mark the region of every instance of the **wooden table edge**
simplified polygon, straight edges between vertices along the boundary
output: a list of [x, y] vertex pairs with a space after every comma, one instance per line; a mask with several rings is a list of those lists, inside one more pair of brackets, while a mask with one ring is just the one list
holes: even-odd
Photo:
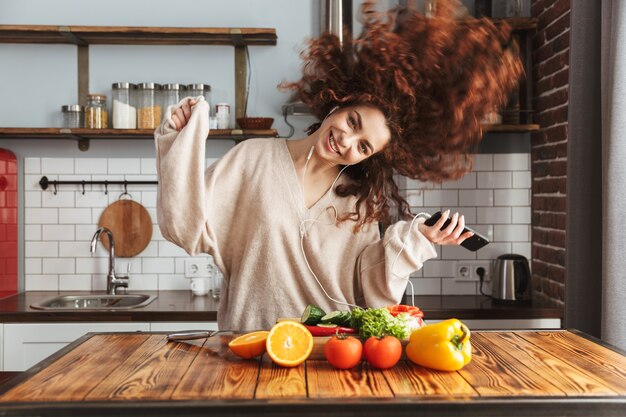
[[223, 400], [201, 401], [194, 400], [140, 401], [51, 402], [41, 403], [0, 403], [4, 415], [30, 416], [43, 411], [47, 416], [66, 415], [77, 412], [85, 416], [110, 415], [111, 411], [121, 416], [125, 415], [134, 416], [140, 410], [149, 410], [151, 416], [175, 416], [183, 414], [187, 417], [204, 415], [208, 412], [226, 415], [230, 417], [245, 416], [274, 416], [279, 409], [281, 415], [315, 416], [324, 415], [328, 417], [336, 416], [355, 415], [370, 416], [393, 413], [394, 417], [410, 416], [437, 417], [444, 415], [455, 415], [461, 417], [483, 417], [487, 415], [506, 415], [507, 417], [548, 416], [623, 416], [626, 411], [626, 397], [536, 397], [532, 398], [506, 397], [479, 397], [452, 401], [448, 399], [414, 400], [402, 398], [343, 399], [318, 401], [296, 400], [277, 402], [273, 400]]
[[569, 332], [584, 338], [595, 343], [622, 355], [626, 356], [626, 350], [620, 348], [612, 344], [597, 338], [584, 332], [574, 328], [570, 329], [563, 329]]

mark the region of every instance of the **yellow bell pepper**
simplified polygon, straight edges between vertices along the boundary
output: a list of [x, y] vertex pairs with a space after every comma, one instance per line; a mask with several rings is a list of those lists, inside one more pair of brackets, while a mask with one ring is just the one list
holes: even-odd
[[424, 326], [413, 331], [410, 337], [410, 341], [406, 347], [406, 354], [409, 359], [416, 364], [433, 369], [445, 371], [455, 371], [460, 369], [471, 361], [471, 354], [470, 331], [468, 327], [457, 319], [450, 319], [441, 322]]

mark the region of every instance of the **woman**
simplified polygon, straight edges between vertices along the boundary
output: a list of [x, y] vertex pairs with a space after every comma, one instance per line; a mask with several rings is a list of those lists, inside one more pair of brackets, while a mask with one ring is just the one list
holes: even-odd
[[[462, 233], [465, 218], [455, 213], [448, 228], [439, 230], [450, 214], [446, 212], [432, 228], [423, 224], [423, 219], [411, 222], [408, 204], [400, 195], [393, 179], [394, 172], [423, 180], [438, 181], [460, 177], [472, 167], [469, 154], [481, 138], [480, 118], [503, 103], [521, 72], [521, 65], [507, 43], [509, 30], [495, 27], [488, 21], [459, 22], [452, 19], [452, 2], [438, 2], [438, 17], [429, 20], [413, 11], [399, 10], [393, 15], [376, 14], [370, 1], [364, 4], [364, 33], [351, 45], [342, 48], [335, 36], [327, 34], [311, 42], [301, 80], [286, 85], [323, 120], [304, 139], [287, 141], [266, 139], [250, 140], [238, 145], [204, 172], [205, 139], [208, 132], [207, 102], [188, 99], [169, 109], [167, 120], [155, 131], [159, 180], [158, 219], [163, 235], [193, 255], [208, 252], [224, 275], [218, 317], [219, 328], [243, 330], [268, 329], [277, 318], [299, 316], [307, 304], [313, 303], [328, 311], [355, 305], [375, 307], [399, 303], [406, 287], [409, 274], [437, 255], [432, 243], [458, 245], [472, 233]], [[394, 209], [405, 219], [390, 225], [381, 239], [377, 222], [388, 222]]]

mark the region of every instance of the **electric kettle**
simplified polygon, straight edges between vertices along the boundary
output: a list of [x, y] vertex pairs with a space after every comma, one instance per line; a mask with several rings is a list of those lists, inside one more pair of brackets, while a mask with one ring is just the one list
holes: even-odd
[[531, 274], [528, 259], [521, 255], [514, 254], [499, 255], [495, 262], [494, 275], [492, 281], [492, 297], [494, 302], [514, 303], [531, 301], [532, 295]]

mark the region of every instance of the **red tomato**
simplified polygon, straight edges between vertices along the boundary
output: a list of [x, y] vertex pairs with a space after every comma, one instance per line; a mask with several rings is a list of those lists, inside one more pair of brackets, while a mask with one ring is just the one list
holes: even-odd
[[348, 337], [342, 338], [334, 336], [328, 340], [324, 346], [324, 354], [329, 363], [336, 368], [341, 369], [350, 369], [357, 365], [361, 360], [363, 348], [361, 341], [357, 338], [353, 337]]
[[398, 339], [392, 336], [386, 336], [380, 339], [373, 336], [367, 339], [363, 348], [365, 358], [373, 368], [380, 369], [387, 369], [393, 367], [399, 360], [402, 354], [402, 344]]
[[413, 317], [420, 317], [420, 318], [424, 317], [424, 313], [419, 308], [415, 306], [405, 305], [392, 305], [386, 307], [393, 317], [397, 316], [400, 313], [407, 313]]

